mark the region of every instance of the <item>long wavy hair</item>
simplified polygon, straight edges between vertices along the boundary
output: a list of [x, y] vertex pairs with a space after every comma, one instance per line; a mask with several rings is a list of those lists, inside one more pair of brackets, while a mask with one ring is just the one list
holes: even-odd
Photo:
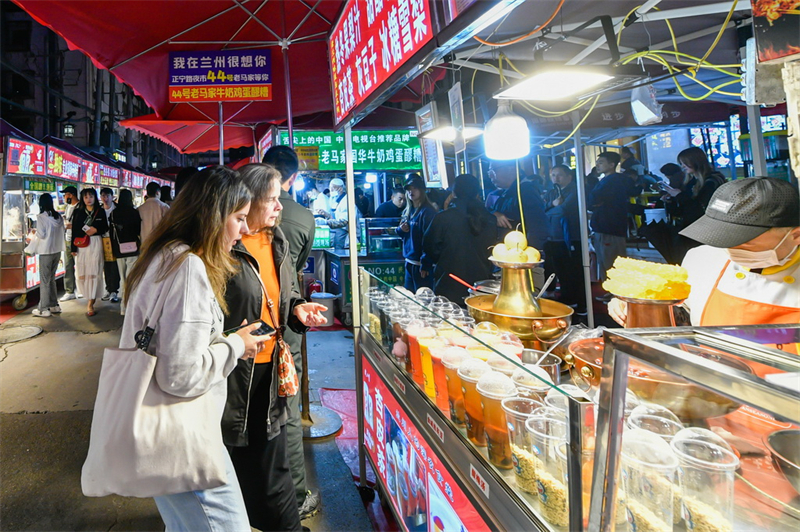
[[226, 222], [229, 216], [245, 207], [251, 200], [251, 192], [235, 171], [223, 166], [208, 167], [196, 175], [202, 179], [193, 180], [193, 186], [186, 187], [174, 201], [164, 217], [144, 243], [140, 256], [126, 280], [125, 300], [134, 293], [150, 265], [157, 256], [177, 245], [185, 245], [189, 248], [179, 255], [172, 256], [168, 254], [159, 271], [157, 281], [161, 281], [177, 269], [189, 253], [197, 254], [204, 263], [209, 280], [219, 305], [226, 314], [228, 310], [224, 297], [227, 280], [237, 271], [232, 255], [225, 247]]
[[691, 169], [691, 173], [686, 174], [684, 184], [688, 183], [692, 177], [696, 178], [696, 182], [693, 188], [693, 196], [696, 196], [705, 182], [714, 171], [708, 159], [706, 154], [702, 149], [693, 146], [680, 152], [677, 158], [680, 163]]
[[282, 174], [274, 167], [270, 165], [262, 163], [254, 163], [243, 166], [239, 170], [239, 174], [240, 178], [250, 190], [252, 195], [252, 202], [250, 211], [248, 217], [248, 226], [251, 227], [251, 231], [268, 235], [268, 239], [271, 239], [274, 232], [272, 227], [268, 227], [256, 229], [250, 222], [259, 218], [264, 207], [264, 203], [267, 199], [272, 188], [276, 186], [280, 188], [282, 180]]

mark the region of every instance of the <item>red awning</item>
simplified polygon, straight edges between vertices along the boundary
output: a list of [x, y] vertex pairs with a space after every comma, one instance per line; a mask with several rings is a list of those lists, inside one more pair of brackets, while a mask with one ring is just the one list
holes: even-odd
[[[199, 153], [219, 150], [219, 126], [217, 122], [199, 119], [199, 112], [194, 120], [162, 120], [153, 114], [127, 119], [120, 121], [121, 126], [132, 129], [159, 139], [182, 153]], [[236, 122], [226, 122], [223, 127], [223, 133], [224, 149], [235, 148], [254, 145], [254, 135], [253, 126]]]

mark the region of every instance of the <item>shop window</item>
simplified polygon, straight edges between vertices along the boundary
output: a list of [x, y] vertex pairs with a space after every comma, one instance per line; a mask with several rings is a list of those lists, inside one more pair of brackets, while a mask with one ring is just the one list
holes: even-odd
[[29, 52], [31, 48], [31, 43], [32, 21], [12, 21], [7, 22], [4, 29], [2, 42], [4, 51], [9, 52]]
[[2, 75], [2, 92], [4, 96], [12, 100], [21, 100], [34, 98], [34, 93], [33, 84], [24, 77], [12, 71], [7, 70], [3, 70]]

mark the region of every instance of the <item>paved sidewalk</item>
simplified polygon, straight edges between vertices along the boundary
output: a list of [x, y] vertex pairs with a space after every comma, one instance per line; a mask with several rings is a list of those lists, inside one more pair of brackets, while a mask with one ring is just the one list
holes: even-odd
[[[152, 500], [117, 497], [85, 498], [80, 491], [80, 470], [86, 454], [103, 348], [118, 344], [122, 323], [117, 304], [97, 301], [98, 314], [92, 318], [85, 317], [85, 301], [62, 302], [63, 313], [49, 318], [34, 318], [29, 310], [7, 321], [1, 328], [36, 325], [45, 331], [35, 338], [11, 344], [0, 345], [0, 521], [0, 530], [97, 531], [162, 531], [164, 527]], [[354, 484], [334, 442], [306, 443], [308, 478], [322, 491], [323, 505], [320, 514], [304, 522], [313, 531], [372, 530]], [[311, 333], [308, 341], [312, 400], [318, 399], [316, 391], [319, 386], [354, 388], [352, 341], [349, 331]]]

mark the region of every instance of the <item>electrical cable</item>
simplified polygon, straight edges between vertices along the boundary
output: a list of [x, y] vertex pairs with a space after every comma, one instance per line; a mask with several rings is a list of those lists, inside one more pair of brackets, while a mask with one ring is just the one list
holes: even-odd
[[636, 11], [642, 7], [642, 5], [638, 5], [629, 11], [622, 20], [620, 29], [617, 35], [617, 46], [619, 46], [621, 38], [622, 31], [626, 28], [625, 24], [630, 16]]
[[581, 126], [592, 112], [594, 110], [595, 106], [599, 100], [601, 95], [597, 95], [594, 100], [589, 109], [583, 118], [579, 122], [571, 132], [562, 140], [557, 143], [553, 144], [546, 144], [542, 146], [549, 149], [562, 145], [567, 142]]
[[736, 7], [738, 3], [738, 0], [734, 0], [731, 6], [731, 8], [716, 37], [710, 48], [706, 52], [704, 56], [702, 57], [695, 69], [698, 68], [700, 63], [704, 62], [715, 48], [719, 42], [726, 28], [732, 17]]
[[493, 43], [474, 35], [475, 40], [484, 45], [492, 47], [501, 47], [517, 43], [544, 29], [546, 27], [551, 23], [560, 11], [565, 1], [566, 0], [561, 0], [553, 13], [544, 23], [525, 35], [520, 36], [511, 40], [499, 43]]

